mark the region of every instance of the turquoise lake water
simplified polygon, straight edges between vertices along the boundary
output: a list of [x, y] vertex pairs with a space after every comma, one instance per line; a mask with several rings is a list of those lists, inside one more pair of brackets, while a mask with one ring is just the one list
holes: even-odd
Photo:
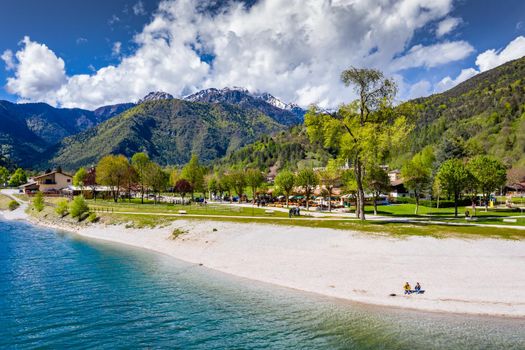
[[525, 349], [525, 320], [430, 313], [375, 307], [349, 303], [233, 277], [181, 262], [175, 259], [130, 247], [84, 239], [68, 234], [35, 227], [25, 223], [0, 221], [0, 349], [49, 348], [57, 349], [132, 348], [231, 349]]

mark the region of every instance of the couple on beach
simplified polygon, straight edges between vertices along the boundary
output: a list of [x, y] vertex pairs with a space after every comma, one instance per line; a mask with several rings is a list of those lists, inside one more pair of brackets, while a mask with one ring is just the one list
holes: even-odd
[[424, 290], [422, 290], [420, 285], [419, 282], [416, 282], [416, 284], [414, 290], [412, 290], [410, 285], [407, 281], [404, 286], [404, 294], [407, 295], [415, 293], [416, 294], [423, 294], [424, 292]]

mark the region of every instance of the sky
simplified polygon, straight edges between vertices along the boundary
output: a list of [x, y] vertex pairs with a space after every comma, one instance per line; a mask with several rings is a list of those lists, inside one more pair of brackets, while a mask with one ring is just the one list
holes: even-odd
[[379, 69], [397, 82], [399, 91], [396, 100], [401, 101], [444, 91], [473, 76], [511, 60], [525, 56], [525, 0], [233, 0], [229, 1], [167, 0], [93, 0], [89, 1], [59, 0], [4, 0], [0, 6], [0, 99], [16, 102], [45, 102], [57, 107], [94, 109], [104, 105], [136, 101], [151, 91], [165, 91], [179, 98], [205, 88], [244, 87], [253, 92], [268, 92], [287, 102], [293, 102], [305, 107], [313, 103], [330, 109], [355, 98], [355, 93], [341, 84], [340, 73], [350, 67]]

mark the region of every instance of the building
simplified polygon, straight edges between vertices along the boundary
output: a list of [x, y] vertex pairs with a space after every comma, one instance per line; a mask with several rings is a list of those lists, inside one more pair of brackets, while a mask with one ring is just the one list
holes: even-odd
[[391, 190], [389, 194], [390, 197], [393, 198], [402, 197], [406, 197], [410, 195], [404, 185], [404, 181], [401, 177], [401, 173], [398, 169], [388, 172], [389, 179], [390, 177], [391, 186]]
[[31, 194], [39, 191], [44, 193], [51, 194], [57, 194], [63, 189], [67, 188], [72, 185], [73, 177], [65, 173], [63, 173], [60, 169], [52, 171], [39, 176], [33, 177], [28, 183], [19, 187], [27, 194]]

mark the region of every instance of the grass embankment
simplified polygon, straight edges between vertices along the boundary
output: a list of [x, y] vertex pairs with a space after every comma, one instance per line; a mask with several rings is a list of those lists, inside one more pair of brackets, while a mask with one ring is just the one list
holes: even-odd
[[1, 194], [0, 195], [0, 210], [8, 210], [9, 208], [9, 204], [12, 200], [11, 198], [5, 195]]
[[[375, 234], [386, 234], [396, 236], [429, 236], [441, 238], [452, 237], [489, 237], [509, 239], [525, 239], [525, 230], [514, 229], [510, 226], [505, 228], [470, 226], [464, 219], [452, 219], [453, 209], [447, 208], [439, 209], [443, 214], [438, 220], [453, 222], [459, 224], [454, 226], [425, 223], [429, 219], [434, 220], [438, 218], [421, 217], [423, 221], [414, 223], [381, 221], [369, 221], [361, 222], [350, 217], [344, 219], [336, 216], [329, 218], [308, 218], [304, 216], [289, 219], [287, 213], [276, 211], [270, 214], [266, 213], [269, 208], [256, 208], [232, 206], [226, 204], [188, 205], [154, 204], [148, 201], [146, 204], [97, 200], [89, 202], [91, 209], [96, 209], [102, 223], [111, 224], [123, 224], [129, 227], [142, 228], [153, 228], [167, 225], [176, 220], [202, 220], [244, 223], [254, 223], [291, 226], [326, 228], [345, 230], [351, 230]], [[74, 223], [79, 222], [67, 216], [61, 219], [54, 211], [52, 205], [60, 199], [54, 198], [46, 198], [47, 206], [41, 213], [31, 212], [37, 217]], [[414, 210], [414, 206], [410, 204], [381, 207], [382, 215], [395, 216], [406, 216], [404, 213]], [[185, 210], [187, 215], [178, 216], [178, 210]], [[503, 218], [511, 213], [500, 213]], [[488, 212], [487, 215], [495, 213]]]

